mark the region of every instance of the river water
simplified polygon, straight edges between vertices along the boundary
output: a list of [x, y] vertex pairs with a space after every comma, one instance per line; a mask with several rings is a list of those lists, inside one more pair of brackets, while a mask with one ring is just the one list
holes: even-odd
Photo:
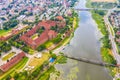
[[[99, 39], [100, 33], [97, 28], [97, 26], [91, 15], [92, 14], [88, 11], [81, 11], [79, 12], [78, 12], [80, 20], [79, 25], [79, 26], [74, 33], [74, 36], [70, 42], [65, 48], [62, 52], [67, 55], [70, 56], [78, 58], [81, 57], [86, 58], [92, 60], [100, 61], [101, 63], [102, 59], [101, 61], [100, 48], [100, 44]], [[104, 67], [99, 66], [86, 63], [76, 61], [69, 59], [68, 60], [66, 64], [58, 64], [56, 65], [57, 71], [58, 69], [61, 73], [60, 79], [63, 80], [112, 80], [112, 78], [109, 74], [108, 70]], [[77, 8], [86, 8], [85, 5], [86, 1], [84, 0], [80, 0], [80, 2], [74, 7]]]

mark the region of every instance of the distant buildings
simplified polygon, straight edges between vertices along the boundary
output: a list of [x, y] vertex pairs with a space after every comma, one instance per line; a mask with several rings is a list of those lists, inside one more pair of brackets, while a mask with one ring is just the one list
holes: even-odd
[[109, 17], [109, 20], [114, 28], [115, 35], [115, 39], [117, 43], [118, 46], [120, 46], [120, 11], [114, 11], [114, 13], [113, 11]]
[[0, 21], [0, 29], [3, 29], [3, 25], [2, 27], [3, 24], [1, 20]]
[[114, 11], [109, 17], [111, 23], [114, 27], [118, 27], [119, 29], [120, 25], [120, 11]]
[[[64, 15], [67, 10], [66, 11], [67, 4], [68, 6], [68, 1], [71, 1], [69, 0], [56, 0], [53, 2], [50, 0], [0, 0], [0, 19], [2, 22], [2, 24], [3, 24], [13, 18], [22, 22], [22, 21], [26, 21], [30, 22], [28, 21], [32, 22], [30, 21], [34, 22], [35, 20], [35, 16], [37, 15], [41, 17], [38, 19], [43, 20], [41, 19], [46, 18], [46, 20], [50, 20], [52, 16], [53, 17], [54, 17], [58, 15]], [[3, 28], [3, 25], [1, 25], [2, 26]], [[21, 24], [20, 22], [19, 24]]]

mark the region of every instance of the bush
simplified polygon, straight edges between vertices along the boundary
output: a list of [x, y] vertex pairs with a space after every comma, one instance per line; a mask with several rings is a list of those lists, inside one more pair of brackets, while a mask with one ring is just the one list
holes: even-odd
[[4, 23], [3, 26], [5, 27], [2, 27], [6, 30], [7, 30], [11, 28], [13, 28], [19, 24], [19, 22], [20, 21], [13, 19], [9, 21]]
[[25, 46], [21, 48], [24, 52], [28, 53], [29, 52], [29, 48]]
[[40, 45], [37, 49], [39, 51], [41, 51], [47, 48], [46, 47], [45, 45]]
[[61, 36], [59, 36], [55, 38], [51, 41], [56, 44], [60, 42], [62, 40]]
[[113, 56], [110, 55], [109, 49], [106, 48], [102, 48], [101, 51], [103, 58], [104, 61], [110, 64], [116, 64], [116, 61]]
[[52, 54], [51, 57], [55, 59], [57, 58], [56, 54]]

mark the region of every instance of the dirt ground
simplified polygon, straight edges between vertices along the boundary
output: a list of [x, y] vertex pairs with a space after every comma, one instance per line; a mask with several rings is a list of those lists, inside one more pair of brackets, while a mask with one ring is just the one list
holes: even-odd
[[117, 1], [115, 0], [90, 0], [93, 2], [113, 2], [113, 3]]

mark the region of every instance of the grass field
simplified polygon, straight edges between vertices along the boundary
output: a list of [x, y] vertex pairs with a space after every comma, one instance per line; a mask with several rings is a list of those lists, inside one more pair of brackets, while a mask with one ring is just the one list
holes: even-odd
[[43, 45], [47, 46], [45, 47], [48, 48], [52, 46], [53, 44], [53, 42], [52, 41], [48, 41]]
[[34, 41], [37, 37], [38, 39], [38, 33], [37, 33], [32, 36], [31, 37]]
[[33, 55], [36, 51], [32, 49], [31, 50], [30, 48], [28, 53], [31, 55]]
[[110, 28], [111, 31], [113, 36], [116, 34], [113, 33], [115, 33], [112, 26]]
[[16, 52], [12, 52], [2, 58], [2, 60], [5, 60], [3, 61], [7, 60], [12, 57], [15, 53]]
[[104, 21], [102, 16], [101, 16], [93, 11], [92, 12], [92, 16], [98, 25], [98, 27], [102, 34], [105, 35], [106, 34], [106, 30], [105, 25], [103, 22]]
[[11, 29], [7, 30], [0, 30], [0, 36], [4, 36], [8, 34], [10, 31], [11, 33]]
[[74, 18], [73, 23], [73, 27], [75, 30], [78, 26], [77, 18], [75, 17]]
[[117, 1], [115, 0], [90, 0], [93, 2], [113, 2], [113, 3]]
[[58, 56], [56, 62], [56, 63], [61, 64], [67, 63], [67, 58], [63, 56]]
[[49, 59], [50, 54], [48, 53], [43, 53], [41, 58], [35, 58], [31, 59], [31, 60], [28, 65], [31, 66], [35, 66], [36, 67], [42, 65], [44, 62], [45, 61]]
[[5, 77], [9, 75], [13, 76], [15, 73], [16, 72], [18, 72], [25, 66], [26, 62], [27, 64], [28, 58], [26, 57], [24, 58], [17, 64], [9, 70], [2, 75], [0, 76], [0, 80], [7, 80], [3, 78], [7, 78]]

